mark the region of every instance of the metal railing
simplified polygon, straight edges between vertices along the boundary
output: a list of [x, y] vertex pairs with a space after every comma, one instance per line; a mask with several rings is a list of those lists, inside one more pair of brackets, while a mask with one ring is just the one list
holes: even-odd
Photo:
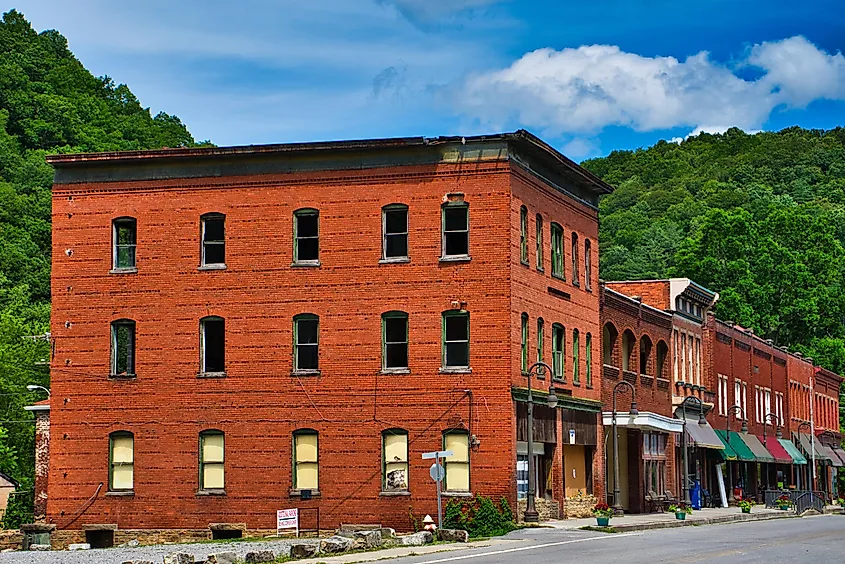
[[803, 492], [794, 492], [797, 494], [792, 498], [795, 513], [799, 515], [810, 509], [814, 509], [822, 513], [826, 504], [825, 497], [825, 492], [819, 491], [805, 491]]

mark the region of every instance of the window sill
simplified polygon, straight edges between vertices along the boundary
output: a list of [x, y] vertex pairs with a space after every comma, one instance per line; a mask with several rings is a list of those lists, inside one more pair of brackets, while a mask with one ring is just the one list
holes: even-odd
[[471, 255], [449, 255], [447, 256], [441, 256], [439, 260], [441, 262], [467, 262], [471, 261]]
[[296, 261], [292, 262], [290, 266], [296, 268], [314, 268], [322, 266], [320, 260], [314, 260], [312, 261]]
[[111, 497], [134, 497], [135, 493], [134, 490], [122, 490], [118, 491], [107, 491], [104, 496]]
[[559, 280], [563, 282], [567, 281], [566, 280], [565, 276], [564, 276], [560, 274], [552, 273], [551, 277], [557, 280]]
[[573, 381], [572, 384], [572, 386], [579, 387], [581, 386], [581, 383], [577, 381]]
[[120, 268], [114, 268], [108, 271], [111, 274], [133, 274], [138, 272], [137, 267], [122, 267]]
[[441, 367], [438, 371], [442, 374], [471, 374], [473, 370], [469, 367]]
[[227, 496], [225, 489], [199, 489], [195, 494], [197, 497], [216, 496]]
[[591, 390], [595, 388], [591, 385], [587, 385], [586, 384], [585, 389]]
[[[293, 489], [289, 491], [289, 497], [301, 497], [302, 493], [302, 489]], [[320, 497], [322, 493], [318, 490], [311, 490], [311, 496], [314, 497]]]
[[137, 379], [137, 374], [110, 374], [109, 377], [110, 380], [133, 380]]
[[588, 286], [585, 286], [584, 289], [586, 291], [592, 293], [592, 287]]
[[395, 491], [381, 491], [378, 496], [385, 497], [406, 497], [411, 495], [411, 492], [407, 490], [399, 490]]
[[411, 370], [408, 368], [384, 368], [380, 370], [380, 374], [385, 375], [407, 375], [411, 374]]
[[580, 287], [580, 283], [578, 281], [574, 280], [573, 279], [572, 284], [573, 286], [581, 288]]
[[565, 378], [555, 377], [553, 377], [552, 380], [555, 383], [566, 384], [567, 382]]
[[442, 496], [448, 497], [471, 498], [475, 495], [471, 492], [455, 492], [443, 491]]
[[218, 263], [216, 264], [208, 264], [200, 265], [197, 270], [200, 271], [205, 271], [226, 270], [228, 266], [224, 263]]
[[520, 263], [521, 265], [526, 267], [530, 267], [528, 261], [521, 259], [520, 258]]
[[537, 270], [537, 271], [543, 274], [545, 274], [545, 271], [543, 267], [539, 267], [535, 269]]
[[201, 372], [197, 374], [197, 378], [209, 379], [220, 378], [226, 378], [228, 374], [224, 371], [222, 372]]
[[317, 369], [299, 369], [291, 371], [291, 377], [312, 376], [321, 376], [321, 370]]
[[409, 257], [386, 257], [388, 258], [383, 258], [379, 260], [379, 264], [399, 264], [410, 263], [411, 261]]

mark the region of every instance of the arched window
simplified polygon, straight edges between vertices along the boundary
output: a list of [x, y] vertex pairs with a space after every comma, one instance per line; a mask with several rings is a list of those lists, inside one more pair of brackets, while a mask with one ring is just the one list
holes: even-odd
[[580, 384], [579, 359], [579, 333], [578, 329], [573, 329], [573, 338], [572, 342], [573, 352], [573, 384]]
[[625, 330], [622, 337], [622, 371], [631, 371], [631, 356], [634, 350], [636, 342], [635, 336], [633, 334], [630, 330]]
[[408, 431], [401, 429], [389, 429], [382, 432], [383, 449], [382, 450], [383, 470], [382, 491], [405, 491], [409, 490], [408, 439]]
[[527, 373], [528, 367], [528, 322], [529, 318], [527, 313], [523, 312], [521, 315], [521, 373]]
[[130, 491], [134, 489], [134, 437], [133, 433], [126, 431], [117, 431], [109, 434], [109, 491]]
[[129, 217], [121, 217], [113, 220], [112, 224], [113, 232], [113, 269], [117, 271], [133, 271], [136, 267], [136, 228], [137, 224], [135, 218]]
[[573, 230], [571, 237], [571, 247], [572, 269], [572, 283], [577, 286], [580, 285], [579, 263], [578, 240], [578, 236]]
[[640, 340], [639, 361], [639, 368], [640, 374], [648, 374], [650, 360], [652, 349], [652, 341], [647, 335], [643, 335]]
[[536, 216], [536, 266], [537, 270], [542, 271], [544, 270], [543, 243], [543, 219], [539, 212]]
[[528, 264], [528, 243], [527, 239], [528, 219], [528, 211], [525, 206], [521, 206], [520, 211], [520, 261], [525, 264]]
[[319, 453], [318, 432], [313, 429], [302, 429], [293, 432], [293, 488], [299, 490], [303, 489], [314, 490], [319, 490]]
[[294, 317], [294, 371], [315, 371], [319, 370], [319, 316], [309, 313], [302, 313]]
[[661, 340], [657, 343], [656, 362], [656, 377], [666, 379], [668, 375], [664, 374], [665, 361], [668, 355], [668, 347], [665, 341]]
[[388, 370], [407, 370], [408, 366], [408, 314], [400, 311], [390, 311], [382, 314], [383, 358], [383, 369]]
[[136, 340], [135, 321], [127, 319], [122, 319], [111, 322], [111, 376], [128, 376], [130, 377], [135, 375], [135, 358]]
[[551, 250], [552, 272], [552, 276], [560, 279], [565, 280], [564, 267], [563, 231], [563, 229], [558, 223], [551, 223]]
[[224, 318], [215, 316], [209, 316], [200, 319], [201, 355], [201, 372], [204, 374], [219, 374], [225, 372], [225, 322]]
[[616, 345], [618, 335], [618, 331], [612, 323], [606, 323], [603, 328], [603, 340], [602, 344], [603, 354], [603, 365], [614, 366], [613, 355], [613, 351]]
[[588, 387], [592, 386], [592, 338], [591, 333], [587, 333], [585, 339], [585, 368], [586, 384]]
[[462, 429], [450, 429], [443, 433], [443, 449], [452, 451], [452, 455], [444, 458], [445, 475], [444, 488], [446, 492], [470, 492], [469, 438], [467, 431]]
[[202, 251], [201, 262], [201, 266], [225, 266], [225, 214], [215, 212], [202, 215], [201, 220]]
[[537, 325], [537, 362], [542, 362], [544, 359], [544, 322], [543, 318], [538, 318]]
[[294, 230], [293, 237], [294, 241], [293, 258], [294, 264], [301, 266], [319, 266], [319, 211], [315, 209], [306, 208], [294, 211]]
[[222, 490], [225, 486], [225, 446], [224, 433], [219, 430], [214, 429], [202, 431], [199, 435], [200, 447], [199, 460], [200, 490]]
[[592, 270], [591, 255], [592, 257], [591, 248], [591, 240], [586, 238], [584, 243], [585, 247], [584, 254], [585, 276], [585, 289], [590, 291], [591, 287], [591, 274]]
[[561, 324], [555, 323], [552, 327], [552, 344], [553, 378], [560, 380], [565, 381], [565, 329]]

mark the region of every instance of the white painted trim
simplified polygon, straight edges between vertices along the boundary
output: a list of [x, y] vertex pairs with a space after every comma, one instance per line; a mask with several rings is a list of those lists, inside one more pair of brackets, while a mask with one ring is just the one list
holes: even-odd
[[[617, 426], [638, 429], [660, 431], [668, 433], [679, 433], [683, 432], [683, 422], [673, 418], [649, 412], [641, 412], [635, 416], [627, 412], [617, 412], [616, 418]], [[603, 426], [612, 426], [612, 412], [603, 412]]]
[[49, 411], [51, 406], [47, 405], [32, 405], [30, 406], [24, 406], [23, 410], [30, 411]]

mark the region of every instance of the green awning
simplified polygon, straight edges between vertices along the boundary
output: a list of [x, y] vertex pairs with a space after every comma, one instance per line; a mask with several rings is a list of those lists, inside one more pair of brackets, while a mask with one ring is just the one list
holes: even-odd
[[792, 458], [794, 464], [799, 465], [807, 465], [807, 460], [801, 453], [799, 449], [793, 443], [787, 439], [778, 439], [778, 441]]
[[766, 463], [774, 463], [775, 459], [755, 435], [748, 433], [738, 433], [737, 436], [742, 442], [744, 442], [749, 449], [753, 454], [757, 462]]
[[725, 451], [722, 452], [723, 458], [727, 460], [735, 460], [751, 462], [756, 462], [756, 458], [754, 454], [738, 435], [738, 433], [731, 431], [727, 433], [723, 430], [715, 430], [725, 447]]

